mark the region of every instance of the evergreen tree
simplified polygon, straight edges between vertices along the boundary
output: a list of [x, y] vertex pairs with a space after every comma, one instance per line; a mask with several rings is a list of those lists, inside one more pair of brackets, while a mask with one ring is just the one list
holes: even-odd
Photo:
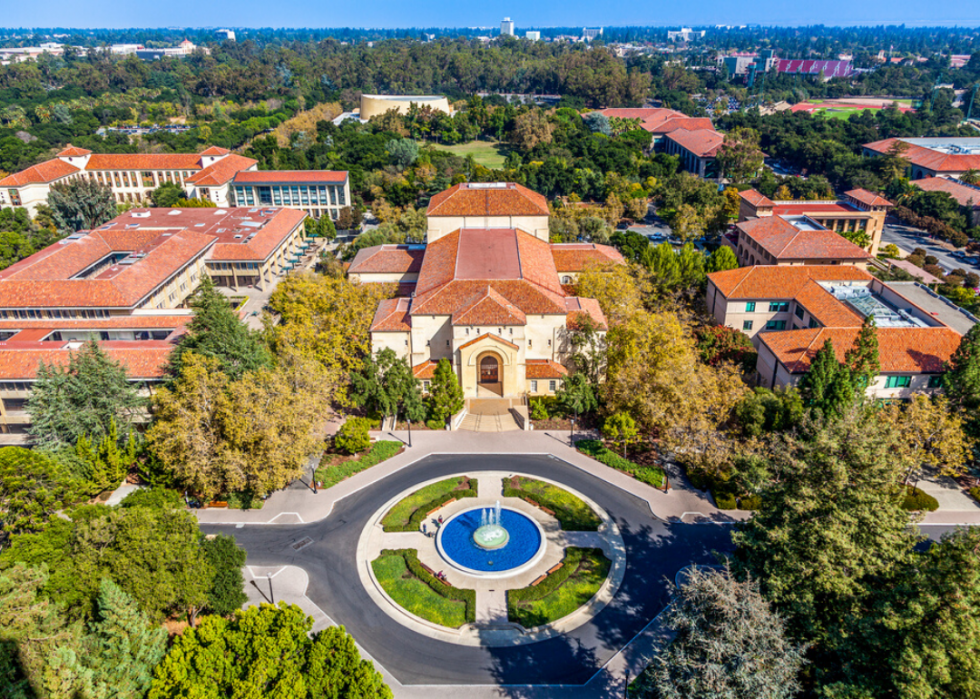
[[205, 555], [215, 571], [215, 575], [212, 586], [208, 594], [208, 607], [212, 612], [223, 615], [229, 614], [240, 608], [248, 599], [244, 591], [244, 581], [241, 569], [246, 560], [246, 551], [236, 545], [234, 537], [219, 534], [212, 538], [203, 540], [202, 545]]
[[216, 290], [210, 278], [205, 275], [191, 300], [191, 306], [196, 314], [187, 327], [188, 332], [181, 339], [171, 356], [169, 372], [175, 377], [180, 374], [184, 353], [191, 351], [200, 356], [216, 358], [220, 364], [221, 371], [232, 380], [239, 380], [245, 372], [272, 366], [272, 357], [262, 340], [259, 333], [248, 328], [232, 309], [228, 299]]
[[108, 434], [113, 423], [128, 433], [133, 420], [145, 405], [145, 400], [139, 396], [136, 386], [128, 380], [125, 369], [111, 358], [93, 341], [85, 344], [76, 352], [70, 354], [67, 366], [47, 365], [42, 361], [38, 369], [36, 380], [26, 408], [32, 419], [31, 434], [38, 445], [53, 448], [66, 447], [73, 448], [83, 436], [91, 440], [101, 440]]
[[125, 443], [125, 447], [121, 448], [114, 418], [112, 419], [107, 433], [96, 446], [84, 435], [80, 437], [75, 449], [76, 454], [86, 466], [86, 477], [91, 487], [91, 493], [98, 493], [118, 486], [126, 475], [130, 467], [136, 460], [136, 441], [131, 434]]
[[809, 370], [800, 381], [799, 390], [806, 407], [819, 410], [822, 414], [830, 416], [841, 416], [853, 402], [857, 395], [850, 367], [839, 362], [832, 341], [828, 338], [823, 346], [814, 357]]
[[589, 413], [598, 408], [598, 399], [595, 391], [585, 372], [577, 372], [565, 378], [556, 394], [557, 401], [567, 415], [577, 416]]
[[874, 382], [880, 371], [879, 348], [875, 321], [872, 313], [866, 317], [853, 347], [846, 352], [845, 363], [850, 368], [855, 390], [862, 392]]
[[48, 205], [57, 228], [61, 234], [68, 235], [81, 230], [90, 230], [118, 216], [115, 200], [110, 188], [87, 178], [76, 178], [64, 183], [56, 183], [51, 186], [48, 197]]
[[351, 374], [352, 386], [351, 396], [355, 404], [366, 408], [369, 412], [384, 416], [395, 416], [404, 411], [409, 420], [418, 421], [424, 419], [424, 405], [422, 401], [420, 383], [414, 376], [406, 360], [399, 358], [391, 348], [384, 348], [374, 356], [365, 357], [362, 370]]
[[442, 358], [437, 364], [429, 391], [429, 402], [432, 419], [444, 422], [450, 417], [462, 410], [465, 402], [461, 385], [448, 359]]
[[738, 267], [737, 257], [730, 247], [726, 245], [721, 245], [709, 255], [706, 266], [706, 272], [711, 273], [734, 269]]
[[166, 653], [167, 632], [162, 627], [153, 625], [139, 609], [135, 601], [110, 579], [104, 577], [100, 584], [93, 617], [82, 645], [85, 650], [81, 660], [92, 672], [92, 682], [95, 688], [95, 695], [107, 699], [138, 699], [143, 697], [151, 682], [154, 669]]
[[977, 416], [980, 411], [980, 325], [974, 325], [961, 340], [958, 347], [944, 368], [943, 383], [944, 390], [952, 405], [962, 410], [970, 418], [966, 428], [974, 436], [980, 435], [980, 421]]
[[186, 194], [178, 184], [170, 182], [165, 182], [150, 193], [150, 197], [155, 207], [174, 207], [178, 200], [186, 198]]

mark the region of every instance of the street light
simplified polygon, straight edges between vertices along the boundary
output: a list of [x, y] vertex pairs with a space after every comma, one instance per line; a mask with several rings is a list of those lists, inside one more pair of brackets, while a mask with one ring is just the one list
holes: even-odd
[[317, 484], [316, 479], [316, 465], [315, 459], [311, 464], [311, 476], [313, 487], [313, 493], [318, 494]]
[[570, 420], [571, 425], [570, 430], [570, 446], [574, 446], [574, 431], [576, 419], [574, 416]]
[[270, 601], [274, 606], [275, 602], [273, 593], [272, 578], [271, 573], [267, 573], [267, 577], [269, 586], [270, 593]]

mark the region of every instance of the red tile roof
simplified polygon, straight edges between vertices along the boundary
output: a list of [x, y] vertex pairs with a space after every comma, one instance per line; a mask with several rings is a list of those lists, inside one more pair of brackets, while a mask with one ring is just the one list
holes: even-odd
[[588, 243], [572, 243], [570, 244], [552, 244], [551, 249], [556, 268], [559, 273], [566, 272], [581, 272], [593, 264], [624, 263], [624, 259], [620, 252], [611, 246]]
[[413, 375], [416, 378], [422, 380], [429, 380], [433, 379], [438, 362], [433, 360], [428, 360], [412, 367]]
[[775, 201], [772, 213], [776, 215], [810, 215], [829, 214], [868, 215], [854, 206], [844, 201], [832, 202], [813, 202], [802, 200], [795, 200], [791, 201]]
[[410, 310], [412, 305], [411, 299], [405, 298], [395, 298], [393, 299], [384, 299], [380, 303], [372, 321], [370, 332], [411, 332]]
[[75, 147], [69, 143], [66, 148], [57, 154], [58, 157], [79, 157], [91, 154], [93, 151]]
[[902, 155], [903, 158], [911, 163], [935, 172], [964, 172], [971, 169], [980, 169], [980, 155], [972, 154], [949, 154], [916, 144], [909, 143], [904, 139], [890, 138], [864, 145], [865, 148], [880, 154], [887, 154], [893, 145], [898, 141], [906, 142], [906, 147]]
[[962, 206], [968, 206], [975, 209], [980, 208], [980, 188], [968, 185], [957, 180], [943, 177], [932, 177], [913, 181], [912, 184], [925, 191], [938, 191], [947, 193]]
[[256, 160], [235, 154], [229, 154], [186, 179], [187, 182], [199, 186], [220, 186], [230, 181], [241, 171], [257, 165]]
[[811, 280], [805, 284], [795, 297], [795, 301], [801, 305], [822, 325], [832, 327], [859, 327], [863, 322], [863, 317], [847, 305], [836, 298], [818, 283]]
[[711, 120], [703, 117], [699, 118], [689, 117], [681, 112], [669, 109], [659, 108], [608, 108], [599, 112], [610, 118], [633, 119], [639, 119], [641, 128], [652, 133], [665, 134], [678, 129], [692, 130], [703, 129], [714, 129]]
[[704, 129], [692, 130], [694, 131], [678, 130], [667, 134], [667, 138], [673, 141], [683, 148], [698, 157], [712, 157], [716, 155], [718, 149], [724, 142], [724, 135], [714, 130]]
[[488, 285], [483, 295], [476, 298], [453, 314], [452, 319], [452, 325], [488, 326], [497, 325], [501, 326], [522, 325], [526, 323], [526, 314]]
[[868, 206], [894, 206], [891, 202], [877, 194], [862, 188], [852, 190], [848, 191], [844, 194]]
[[122, 170], [139, 171], [146, 170], [150, 171], [159, 170], [201, 170], [201, 156], [197, 154], [92, 154], [86, 166], [86, 171], [99, 170]]
[[[0, 380], [34, 380], [41, 360], [50, 365], [63, 366], [69, 362], [71, 352], [69, 342], [36, 342], [14, 343], [0, 343]], [[173, 345], [163, 341], [142, 341], [138, 342], [105, 342], [99, 343], [111, 359], [122, 364], [131, 379], [157, 379], [162, 377]]]
[[368, 273], [383, 274], [395, 274], [418, 273], [421, 269], [425, 253], [425, 248], [421, 246], [395, 245], [381, 245], [360, 249], [350, 264], [348, 271], [351, 274], [364, 274]]
[[578, 297], [565, 298], [566, 312], [567, 310], [566, 325], [569, 329], [577, 329], [580, 325], [580, 321], [586, 316], [590, 316], [600, 330], [608, 330], [608, 324], [597, 299]]
[[775, 205], [773, 201], [759, 192], [753, 189], [738, 192], [740, 197], [750, 204], [756, 207], [771, 207]]
[[30, 184], [37, 184], [53, 182], [69, 175], [80, 172], [80, 169], [59, 159], [49, 160], [8, 176], [0, 180], [0, 187], [18, 187]]
[[759, 266], [745, 267], [709, 274], [708, 278], [728, 300], [794, 299], [810, 280], [831, 282], [836, 281], [870, 281], [874, 278], [865, 271], [855, 266], [847, 265], [803, 265], [799, 266]]
[[215, 156], [226, 155], [232, 152], [227, 149], [220, 147], [215, 146], [211, 146], [199, 154], [205, 156]]
[[547, 359], [528, 359], [525, 361], [526, 367], [526, 379], [548, 379], [563, 378], [567, 376], [569, 372], [564, 366], [557, 362]]
[[[948, 328], [878, 328], [879, 358], [882, 373], [941, 373], [944, 364], [958, 348], [962, 336]], [[852, 347], [860, 331], [860, 327], [846, 328], [820, 328], [759, 333], [760, 341], [769, 348], [790, 373], [803, 373], [807, 371], [813, 358], [828, 338], [832, 341], [838, 360], [843, 361], [847, 350]]]
[[864, 260], [872, 257], [867, 251], [836, 233], [827, 229], [801, 230], [779, 216], [770, 216], [747, 221], [737, 224], [740, 234], [753, 240], [777, 260], [822, 259], [851, 260]]
[[291, 171], [242, 171], [236, 174], [234, 180], [234, 184], [251, 184], [255, 185], [262, 184], [273, 185], [283, 183], [300, 183], [319, 184], [324, 183], [341, 184], [348, 179], [348, 171], [303, 171], [293, 170]]
[[549, 212], [546, 197], [516, 183], [461, 183], [435, 195], [431, 198], [427, 211], [427, 216], [548, 216]]

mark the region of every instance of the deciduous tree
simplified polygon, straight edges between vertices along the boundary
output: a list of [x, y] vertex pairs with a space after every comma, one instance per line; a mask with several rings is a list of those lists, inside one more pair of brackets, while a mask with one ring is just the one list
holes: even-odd
[[64, 236], [82, 230], [91, 230], [116, 217], [117, 212], [115, 199], [110, 188], [91, 179], [79, 177], [66, 182], [53, 184], [50, 189], [47, 202], [57, 228]]
[[716, 160], [723, 175], [736, 183], [745, 182], [761, 169], [763, 163], [764, 155], [759, 146], [759, 133], [752, 128], [736, 127], [725, 134], [724, 141], [717, 151]]

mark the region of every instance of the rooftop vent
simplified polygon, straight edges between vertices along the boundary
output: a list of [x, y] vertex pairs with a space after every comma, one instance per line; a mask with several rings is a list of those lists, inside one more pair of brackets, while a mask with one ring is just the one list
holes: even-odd
[[182, 213], [179, 209], [175, 209], [168, 212], [168, 215], [179, 215]]
[[131, 215], [136, 218], [149, 218], [152, 214], [148, 211], [134, 211]]
[[216, 209], [214, 213], [216, 214], [214, 215], [223, 215], [228, 213], [229, 212], [225, 209]]

